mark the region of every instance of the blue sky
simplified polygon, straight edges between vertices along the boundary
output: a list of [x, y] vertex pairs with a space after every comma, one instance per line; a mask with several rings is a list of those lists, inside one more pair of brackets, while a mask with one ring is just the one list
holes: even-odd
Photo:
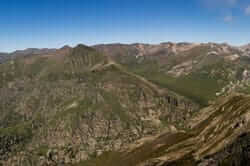
[[250, 42], [250, 0], [1, 0], [0, 11], [0, 51], [12, 51], [18, 49], [31, 48], [57, 48], [67, 44], [73, 46], [79, 43], [90, 45], [102, 43], [133, 43], [137, 42], [150, 43], [157, 43], [169, 41], [178, 42], [184, 41], [197, 42], [227, 42], [234, 45], [240, 45]]

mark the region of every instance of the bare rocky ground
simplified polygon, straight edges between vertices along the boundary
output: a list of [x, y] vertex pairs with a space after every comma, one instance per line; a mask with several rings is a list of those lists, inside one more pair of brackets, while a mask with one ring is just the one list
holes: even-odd
[[190, 129], [185, 131], [177, 130], [169, 131], [163, 134], [157, 136], [142, 140], [141, 145], [137, 146], [134, 145], [127, 150], [123, 151], [118, 154], [110, 153], [109, 156], [102, 156], [92, 161], [81, 164], [84, 165], [101, 165], [101, 163], [106, 163], [103, 165], [119, 165], [124, 166], [128, 165], [149, 166], [171, 166], [173, 165], [184, 166], [188, 165], [193, 166], [227, 165], [229, 166], [234, 165], [238, 166], [249, 165], [250, 158], [249, 153], [249, 125], [250, 113], [249, 96], [244, 96], [237, 94], [222, 99], [217, 103], [202, 110], [193, 117], [190, 121]]

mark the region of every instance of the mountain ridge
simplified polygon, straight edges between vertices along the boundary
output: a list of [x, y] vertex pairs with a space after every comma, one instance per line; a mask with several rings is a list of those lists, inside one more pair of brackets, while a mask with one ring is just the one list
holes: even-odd
[[[28, 162], [29, 158], [34, 162], [38, 162], [37, 159], [40, 155], [46, 158], [39, 164], [57, 165], [59, 161], [68, 164], [80, 161], [108, 150], [125, 148], [128, 143], [153, 133], [157, 133], [163, 130], [172, 130], [170, 123], [178, 127], [185, 128], [185, 121], [191, 114], [197, 110], [199, 106], [190, 100], [169, 91], [162, 92], [157, 86], [141, 77], [131, 73], [105, 55], [92, 48], [83, 45], [79, 45], [63, 55], [59, 53], [49, 55], [19, 56], [10, 61], [0, 65], [1, 73], [0, 91], [2, 95], [6, 95], [4, 100], [0, 99], [1, 105], [0, 110], [3, 115], [0, 120], [3, 125], [0, 131], [0, 142], [1, 146], [0, 151], [3, 157], [0, 160], [5, 164], [15, 163], [15, 157], [24, 158], [23, 162]], [[48, 158], [47, 153], [58, 159], [55, 164], [53, 159]], [[65, 149], [71, 149], [69, 154]], [[43, 148], [46, 152], [40, 153]], [[172, 115], [170, 111], [176, 111]], [[73, 152], [74, 156], [70, 155]]]
[[[232, 161], [226, 158], [236, 153], [236, 149], [243, 149], [247, 146], [249, 113], [249, 82], [250, 78], [249, 59], [244, 52], [226, 44], [217, 44], [163, 43], [159, 45], [144, 45], [139, 43], [131, 45], [105, 45], [90, 47], [80, 44], [73, 48], [67, 46], [51, 51], [46, 50], [16, 55], [0, 64], [0, 118], [0, 163], [4, 165], [13, 165], [18, 163], [22, 165], [52, 165], [117, 166], [122, 164], [132, 166], [184, 166], [186, 162], [191, 166], [208, 166], [212, 160], [215, 166], [224, 162], [238, 165], [247, 159], [247, 155], [244, 151], [240, 152], [244, 157], [236, 156]], [[232, 153], [226, 154], [223, 148], [230, 149]]]

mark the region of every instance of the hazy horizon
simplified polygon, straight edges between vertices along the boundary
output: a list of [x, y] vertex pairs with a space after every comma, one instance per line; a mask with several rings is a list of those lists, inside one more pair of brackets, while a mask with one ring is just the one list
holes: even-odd
[[199, 44], [206, 44], [210, 43], [221, 44], [227, 44], [231, 46], [238, 47], [244, 46], [249, 44], [250, 43], [246, 43], [241, 45], [233, 45], [229, 43], [225, 42], [197, 42], [183, 41], [179, 41], [175, 42], [171, 41], [162, 41], [164, 42], [153, 43], [139, 42], [123, 43], [119, 42], [109, 43], [99, 43], [91, 45], [88, 45], [84, 43], [80, 43], [82, 42], [72, 45], [67, 44], [57, 47], [29, 47], [15, 50], [9, 51], [1, 51], [0, 49], [0, 53], [12, 53], [16, 51], [21, 51], [29, 49], [59, 49], [65, 47], [63, 46], [68, 46], [73, 48], [81, 44], [91, 47], [99, 45], [105, 45], [120, 44], [129, 45], [138, 44], [142, 44], [159, 45], [164, 43], [168, 43], [168, 42], [172, 43], [176, 43], [176, 44], [180, 43], [184, 43]]
[[0, 33], [0, 52], [12, 52], [16, 50], [22, 50], [26, 48], [59, 48], [64, 45], [69, 45], [73, 46], [82, 43], [90, 45], [113, 43], [144, 43], [155, 44], [168, 41], [177, 42], [181, 42], [186, 41], [200, 43], [212, 42], [219, 43], [227, 43], [238, 46], [250, 43], [246, 36], [250, 36], [249, 28], [250, 26], [250, 3], [246, 0], [191, 0], [187, 2], [184, 0], [178, 0], [169, 2], [161, 0], [157, 0], [153, 1], [149, 0], [139, 1], [129, 0], [125, 1], [109, 0], [70, 0], [53, 0], [53, 2], [48, 0], [39, 1], [25, 0], [21, 1], [15, 0], [3, 0], [0, 7], [0, 24], [1, 28]]

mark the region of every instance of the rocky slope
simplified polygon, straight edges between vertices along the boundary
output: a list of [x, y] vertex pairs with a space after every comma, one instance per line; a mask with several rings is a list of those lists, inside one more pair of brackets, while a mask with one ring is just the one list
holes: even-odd
[[226, 95], [236, 91], [246, 92], [249, 93], [249, 77], [250, 79], [249, 56], [245, 55], [246, 51], [238, 47], [234, 47], [227, 44], [206, 43], [202, 44], [192, 43], [163, 43], [158, 45], [139, 44], [125, 45], [120, 44], [104, 45], [98, 45], [94, 47], [101, 51], [102, 51], [111, 56], [118, 62], [127, 67], [128, 70], [144, 77], [162, 87], [167, 88], [194, 100], [202, 105], [206, 106], [218, 96]]
[[250, 143], [249, 139], [250, 123], [250, 96], [234, 95], [221, 100], [217, 103], [202, 110], [189, 122], [190, 129], [185, 131], [177, 131], [167, 132], [158, 136], [150, 137], [141, 141], [142, 146], [138, 144], [132, 145], [125, 151], [116, 152], [112, 152], [104, 154], [98, 158], [90, 161], [79, 164], [79, 165], [114, 166], [161, 166], [218, 166], [222, 165], [229, 166], [244, 166], [250, 164], [250, 151], [249, 147]]
[[165, 131], [177, 130], [175, 128], [187, 128], [186, 123], [193, 113], [197, 111], [199, 106], [190, 100], [171, 91], [161, 88], [142, 77], [129, 72], [110, 58], [92, 48], [80, 45], [75, 48], [64, 47], [61, 49], [51, 53], [33, 55], [17, 56], [5, 63], [0, 65], [0, 92], [1, 96], [0, 105], [0, 122], [1, 126], [0, 131], [0, 160], [3, 165], [25, 164], [32, 165], [46, 165], [71, 164], [97, 156], [105, 151], [118, 150], [126, 148], [128, 144], [149, 135], [153, 135]]
[[223, 44], [208, 43], [204, 44], [184, 43], [163, 43], [159, 45], [139, 44], [126, 45], [120, 44], [90, 46], [80, 45], [74, 48], [66, 46], [60, 49], [29, 49], [12, 53], [10, 58], [0, 63], [0, 165], [71, 165], [96, 166], [137, 166], [208, 165], [237, 165], [248, 164], [249, 112], [249, 105], [250, 97], [246, 95], [231, 95], [237, 92], [250, 94], [249, 77], [250, 79], [249, 57], [244, 54], [247, 50]]

